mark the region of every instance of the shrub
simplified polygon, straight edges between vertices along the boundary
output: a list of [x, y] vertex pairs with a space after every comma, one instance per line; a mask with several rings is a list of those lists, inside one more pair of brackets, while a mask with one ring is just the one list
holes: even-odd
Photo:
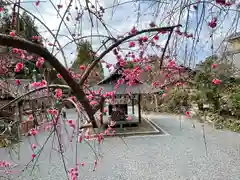
[[189, 93], [187, 89], [175, 88], [173, 88], [168, 92], [166, 97], [164, 97], [163, 102], [163, 104], [161, 106], [161, 110], [164, 111], [168, 112], [181, 113], [191, 106]]

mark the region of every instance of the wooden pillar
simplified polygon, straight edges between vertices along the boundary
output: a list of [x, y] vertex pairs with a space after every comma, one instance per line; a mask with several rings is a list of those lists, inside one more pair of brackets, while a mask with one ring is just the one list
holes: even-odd
[[17, 111], [16, 111], [18, 116], [17, 119], [18, 117], [17, 126], [17, 139], [20, 140], [21, 136], [21, 131], [22, 117], [22, 113], [23, 109], [22, 104], [23, 106], [22, 102], [18, 102], [16, 106]]
[[139, 123], [141, 123], [141, 95], [139, 93], [138, 98], [138, 111], [139, 119]]
[[36, 114], [37, 108], [37, 100], [31, 100], [31, 102], [32, 108], [31, 106], [32, 110], [32, 114], [34, 119], [33, 118], [34, 126], [34, 127], [39, 126], [37, 118], [37, 112]]
[[103, 124], [103, 119], [104, 107], [104, 103], [103, 103], [99, 106], [101, 106], [100, 109], [100, 114], [101, 112], [100, 117], [100, 122], [102, 126]]
[[157, 96], [158, 95], [154, 94], [155, 102], [155, 109], [157, 113], [158, 111], [158, 101]]
[[108, 109], [109, 115], [110, 117], [112, 114], [113, 106], [114, 105], [110, 104], [108, 106], [109, 111]]
[[135, 112], [134, 109], [135, 111], [134, 106], [134, 96], [132, 96], [132, 114], [135, 114]]

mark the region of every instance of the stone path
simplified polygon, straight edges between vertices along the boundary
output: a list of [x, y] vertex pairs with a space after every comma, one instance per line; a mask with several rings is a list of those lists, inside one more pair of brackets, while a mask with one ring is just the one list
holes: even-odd
[[[205, 129], [208, 154], [206, 154], [202, 133], [201, 124], [196, 122], [196, 128], [192, 128], [192, 120], [185, 119], [181, 125], [181, 131], [179, 121], [176, 116], [162, 115], [155, 115], [147, 116], [166, 131], [168, 135], [136, 137], [128, 137], [123, 140], [117, 137], [111, 138], [107, 138], [102, 146], [103, 158], [100, 160], [96, 171], [92, 171], [93, 167], [94, 155], [89, 147], [85, 144], [78, 145], [78, 153], [80, 160], [86, 162], [86, 166], [81, 169], [79, 179], [90, 180], [240, 180], [240, 134], [221, 130], [216, 130], [207, 125]], [[44, 155], [40, 157], [39, 171], [34, 176], [30, 177], [25, 176], [17, 179], [51, 180], [67, 180], [60, 156], [53, 151], [51, 156], [51, 160], [49, 163], [49, 156], [51, 148], [51, 143], [48, 143], [44, 151]], [[31, 151], [28, 145], [24, 141], [21, 152], [22, 162], [19, 167], [31, 158]], [[65, 155], [68, 159], [67, 167], [71, 167], [74, 162], [73, 155], [74, 151], [70, 145]], [[6, 153], [2, 150], [0, 150], [1, 159], [8, 159]], [[43, 142], [47, 135], [42, 134], [38, 139], [39, 142]], [[18, 178], [12, 178], [15, 180]]]

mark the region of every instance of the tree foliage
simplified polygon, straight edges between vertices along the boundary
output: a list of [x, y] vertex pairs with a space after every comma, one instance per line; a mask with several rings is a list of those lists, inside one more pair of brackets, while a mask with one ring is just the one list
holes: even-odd
[[[84, 65], [85, 67], [87, 66], [97, 58], [97, 57], [93, 50], [92, 46], [89, 41], [81, 41], [78, 46], [77, 51], [77, 55], [76, 59], [73, 63], [72, 65], [72, 69], [76, 72], [80, 72], [80, 65]], [[89, 78], [90, 84], [93, 84], [102, 79], [104, 75], [103, 68], [101, 63], [98, 63], [95, 68], [95, 70], [91, 75]]]
[[[0, 32], [3, 33], [8, 34], [10, 32], [11, 22], [11, 17], [7, 8], [1, 13], [0, 14]], [[1, 4], [0, 6], [1, 8]]]
[[[21, 15], [20, 13], [17, 19], [18, 21], [16, 24], [18, 33], [19, 36], [32, 41], [32, 37], [34, 36], [38, 36], [39, 35], [37, 26], [36, 26], [34, 21], [32, 17], [30, 16], [25, 12], [24, 11]], [[2, 33], [9, 34], [12, 28], [12, 15], [9, 11], [8, 8], [4, 8], [3, 13], [0, 13], [0, 32]], [[1, 8], [1, 4], [0, 6]]]
[[24, 37], [25, 39], [32, 40], [32, 37], [35, 36], [39, 36], [38, 29], [32, 17], [30, 16], [25, 12], [24, 11], [20, 17], [20, 36]]
[[[240, 103], [238, 94], [239, 88], [236, 82], [237, 82], [233, 76], [234, 72], [232, 65], [223, 62], [219, 62], [217, 56], [209, 56], [204, 62], [200, 64], [198, 71], [195, 77], [195, 83], [196, 93], [193, 94], [192, 99], [197, 103], [200, 110], [202, 110], [203, 104], [208, 104], [212, 105], [210, 110], [220, 115], [227, 115], [236, 114], [239, 110], [238, 104]], [[212, 82], [213, 79], [220, 79], [221, 83], [217, 85]]]
[[92, 47], [89, 41], [81, 41], [78, 46], [77, 49], [77, 57], [73, 64], [72, 63], [72, 68], [76, 70], [79, 70], [79, 66], [82, 65], [86, 65], [92, 62], [95, 58], [95, 53], [94, 55]]

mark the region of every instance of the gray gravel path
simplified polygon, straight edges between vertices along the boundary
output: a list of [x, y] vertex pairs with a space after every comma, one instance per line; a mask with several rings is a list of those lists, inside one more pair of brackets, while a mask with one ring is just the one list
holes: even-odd
[[[192, 120], [185, 119], [182, 123], [181, 131], [179, 122], [175, 116], [163, 115], [151, 115], [152, 120], [165, 130], [170, 135], [137, 137], [130, 137], [124, 138], [125, 143], [119, 138], [107, 138], [102, 146], [103, 157], [100, 161], [96, 171], [92, 171], [94, 156], [89, 147], [85, 144], [80, 144], [78, 153], [81, 161], [86, 162], [86, 166], [81, 169], [79, 179], [90, 180], [240, 180], [240, 134], [226, 131], [212, 129], [209, 125], [205, 127], [208, 153], [206, 153], [202, 135], [201, 123], [196, 123], [196, 128], [192, 128]], [[57, 180], [67, 180], [63, 167], [60, 156], [53, 151], [51, 156], [51, 160], [49, 163], [49, 156], [51, 148], [51, 141], [45, 148], [44, 155], [40, 157], [39, 170], [31, 178], [26, 176], [12, 179]], [[19, 168], [28, 161], [31, 155], [31, 151], [28, 144], [27, 146], [25, 141], [21, 146], [21, 155], [22, 159]], [[68, 159], [67, 167], [71, 167], [74, 161], [72, 154], [74, 152], [70, 145], [65, 155]], [[1, 159], [8, 159], [4, 151], [0, 150]], [[43, 133], [37, 142], [43, 142], [46, 137]]]

